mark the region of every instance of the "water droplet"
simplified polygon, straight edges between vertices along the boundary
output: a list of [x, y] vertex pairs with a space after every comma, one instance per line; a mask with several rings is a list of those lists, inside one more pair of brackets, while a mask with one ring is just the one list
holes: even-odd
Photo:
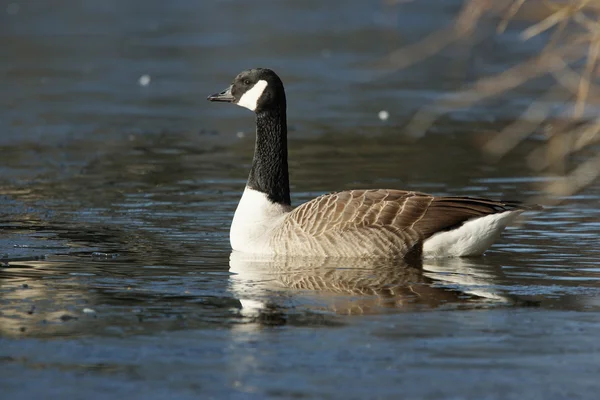
[[140, 86], [147, 86], [150, 84], [151, 80], [151, 79], [150, 75], [146, 74], [145, 74], [141, 76], [140, 77], [138, 81]]

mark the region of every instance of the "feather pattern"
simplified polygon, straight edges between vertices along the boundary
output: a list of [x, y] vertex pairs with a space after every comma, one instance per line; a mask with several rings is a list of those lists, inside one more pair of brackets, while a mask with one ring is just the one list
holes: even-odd
[[405, 257], [412, 255], [421, 255], [423, 242], [435, 234], [460, 227], [467, 221], [495, 214], [500, 214], [509, 211], [516, 216], [527, 208], [517, 202], [505, 202], [466, 197], [438, 197], [417, 192], [397, 190], [374, 189], [376, 190], [353, 190], [324, 195], [301, 205], [287, 214], [273, 230], [271, 237], [271, 248], [277, 253], [292, 255]]

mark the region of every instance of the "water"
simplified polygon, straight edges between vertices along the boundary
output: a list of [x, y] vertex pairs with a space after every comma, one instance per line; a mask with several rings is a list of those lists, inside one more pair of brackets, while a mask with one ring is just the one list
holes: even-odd
[[[402, 126], [418, 107], [476, 77], [511, 65], [536, 50], [536, 43], [515, 44], [508, 35], [487, 49], [479, 46], [476, 60], [466, 52], [447, 51], [424, 63], [398, 72], [374, 68], [389, 52], [451, 22], [461, 3], [421, 1], [393, 7], [373, 1], [222, 2], [162, 1], [104, 2], [63, 0], [1, 3], [0, 110], [0, 259], [0, 386], [9, 398], [57, 397], [84, 398], [294, 398], [431, 398], [524, 399], [594, 398], [599, 387], [600, 271], [598, 184], [512, 229], [482, 259], [428, 261], [419, 266], [351, 261], [230, 259], [228, 227], [248, 172], [253, 143], [253, 118], [246, 110], [204, 101], [206, 96], [225, 87], [239, 70], [258, 65], [276, 68], [288, 84], [291, 176], [294, 204], [332, 190], [385, 187], [506, 198], [534, 197], [541, 179], [528, 171], [524, 157], [536, 142], [527, 143], [497, 164], [488, 163], [475, 144], [490, 130], [501, 125], [543, 88], [543, 82], [499, 102], [456, 113], [438, 123], [424, 139], [414, 141], [402, 136]], [[377, 118], [382, 109], [390, 112], [387, 122]]]

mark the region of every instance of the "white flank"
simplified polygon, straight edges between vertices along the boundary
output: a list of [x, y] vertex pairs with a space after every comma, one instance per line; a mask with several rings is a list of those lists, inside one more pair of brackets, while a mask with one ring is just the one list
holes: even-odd
[[292, 209], [291, 207], [271, 202], [265, 193], [246, 187], [236, 210], [232, 223], [230, 233], [230, 241], [231, 245], [234, 250], [248, 253], [262, 253], [266, 254], [273, 253], [274, 249], [270, 248], [269, 243], [270, 236], [274, 228], [280, 224], [287, 213]]
[[251, 89], [244, 93], [240, 99], [237, 103], [237, 105], [250, 109], [251, 111], [255, 111], [257, 107], [257, 103], [268, 84], [266, 80], [259, 80]]
[[432, 236], [423, 243], [423, 258], [429, 258], [475, 256], [483, 254], [494, 242], [500, 235], [504, 228], [516, 218], [523, 210], [514, 210], [478, 218], [468, 221], [458, 228], [453, 230], [438, 233]]

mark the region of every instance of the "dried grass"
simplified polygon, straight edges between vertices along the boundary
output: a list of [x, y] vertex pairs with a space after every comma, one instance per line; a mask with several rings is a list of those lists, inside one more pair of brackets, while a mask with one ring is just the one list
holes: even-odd
[[[590, 117], [591, 106], [600, 106], [600, 88], [598, 84], [600, 53], [600, 0], [466, 0], [453, 26], [433, 33], [418, 43], [393, 52], [386, 61], [387, 67], [402, 68], [421, 61], [448, 46], [472, 36], [485, 16], [487, 21], [497, 19], [497, 34], [503, 34], [515, 19], [533, 21], [520, 34], [521, 40], [526, 41], [544, 34], [546, 45], [531, 58], [499, 74], [482, 78], [460, 91], [443, 96], [432, 104], [419, 110], [408, 124], [407, 131], [417, 137], [422, 136], [440, 116], [450, 111], [468, 107], [480, 101], [515, 89], [532, 79], [542, 76], [551, 76], [554, 81], [545, 92], [533, 101], [515, 121], [495, 134], [482, 148], [494, 160], [499, 160], [534, 133], [545, 132], [545, 140], [528, 155], [527, 164], [537, 172], [556, 178], [547, 182], [543, 188], [547, 195], [546, 202], [556, 202], [565, 197], [575, 194], [594, 182], [600, 175], [600, 118]], [[586, 156], [576, 157], [584, 151]]]

